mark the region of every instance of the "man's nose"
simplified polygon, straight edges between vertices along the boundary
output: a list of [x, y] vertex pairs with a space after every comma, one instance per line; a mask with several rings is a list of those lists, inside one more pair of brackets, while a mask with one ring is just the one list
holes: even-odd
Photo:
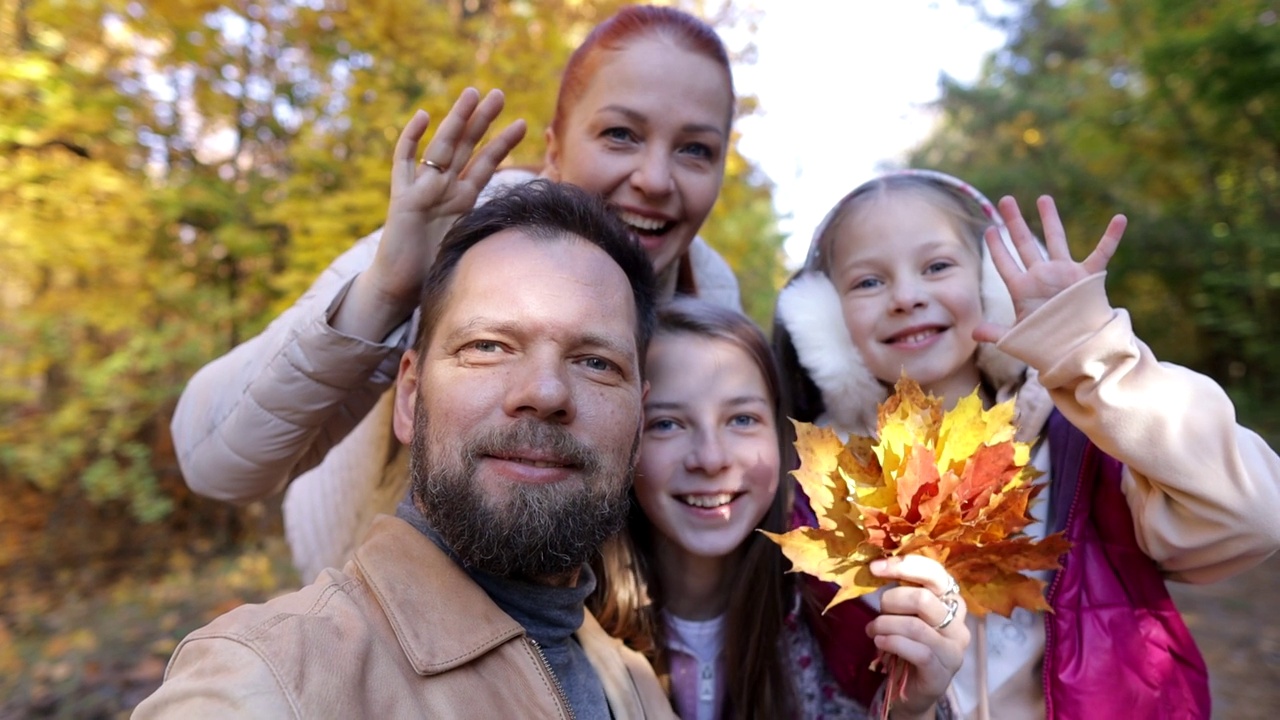
[[559, 357], [540, 357], [532, 355], [523, 359], [513, 373], [507, 395], [505, 411], [512, 417], [529, 416], [566, 423], [572, 421], [576, 413], [569, 364]]

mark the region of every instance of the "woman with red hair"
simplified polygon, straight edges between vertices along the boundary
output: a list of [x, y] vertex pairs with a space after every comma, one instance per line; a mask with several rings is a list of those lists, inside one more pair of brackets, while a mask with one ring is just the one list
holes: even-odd
[[[171, 426], [185, 481], [199, 494], [242, 504], [288, 489], [284, 504], [286, 531], [296, 567], [306, 582], [326, 566], [342, 567], [376, 514], [392, 512], [407, 489], [407, 454], [391, 434], [390, 386], [402, 353], [409, 346], [422, 282], [448, 225], [482, 198], [484, 187], [524, 181], [533, 175], [517, 170], [493, 171], [525, 133], [522, 121], [511, 124], [478, 150], [474, 148], [501, 111], [503, 98], [496, 90], [483, 97], [468, 88], [440, 124], [419, 160], [417, 148], [429, 122], [421, 111], [410, 120], [397, 144], [387, 224], [335, 260], [297, 302], [260, 334], [199, 370], [181, 396]], [[624, 9], [595, 28], [573, 54], [565, 68], [553, 123], [546, 131], [545, 177], [572, 184], [603, 196], [644, 247], [658, 272], [664, 297], [692, 294], [733, 309], [739, 306], [737, 282], [724, 260], [696, 236], [718, 196], [723, 177], [735, 99], [727, 51], [713, 30], [692, 15], [670, 8], [637, 6]]]

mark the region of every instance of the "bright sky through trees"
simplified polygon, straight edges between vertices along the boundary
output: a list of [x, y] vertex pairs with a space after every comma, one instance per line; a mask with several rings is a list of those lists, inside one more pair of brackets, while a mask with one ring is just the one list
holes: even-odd
[[[757, 50], [755, 63], [734, 68], [739, 93], [757, 95], [760, 112], [739, 122], [742, 153], [756, 161], [776, 185], [774, 203], [782, 217], [781, 228], [789, 237], [786, 248], [791, 265], [800, 263], [814, 229], [831, 206], [850, 189], [877, 174], [879, 167], [901, 165], [903, 154], [927, 135], [935, 123], [927, 104], [937, 98], [940, 72], [967, 83], [977, 78], [984, 56], [1003, 45], [1003, 33], [978, 21], [976, 11], [953, 0], [807, 0], [749, 0], [741, 5], [759, 11], [758, 26], [753, 38]], [[724, 33], [732, 46], [743, 45], [734, 33]], [[999, 11], [999, 3], [989, 2], [988, 11]]]

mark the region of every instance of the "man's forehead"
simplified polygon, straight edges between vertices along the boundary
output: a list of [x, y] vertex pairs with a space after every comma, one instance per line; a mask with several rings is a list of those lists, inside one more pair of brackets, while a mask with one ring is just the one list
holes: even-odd
[[498, 269], [505, 269], [512, 265], [534, 265], [553, 264], [556, 257], [571, 253], [578, 255], [598, 253], [599, 258], [617, 266], [604, 251], [576, 235], [564, 232], [517, 227], [502, 230], [480, 240], [462, 254], [455, 274], [476, 275], [476, 270], [480, 270], [482, 276]]
[[635, 302], [629, 278], [611, 256], [595, 244], [569, 233], [536, 233], [524, 228], [508, 228], [478, 242], [460, 258], [446, 310], [457, 323], [469, 323], [479, 316], [495, 320], [505, 313], [558, 309], [567, 317], [575, 314], [595, 325], [623, 325], [628, 334], [633, 333], [636, 325]]

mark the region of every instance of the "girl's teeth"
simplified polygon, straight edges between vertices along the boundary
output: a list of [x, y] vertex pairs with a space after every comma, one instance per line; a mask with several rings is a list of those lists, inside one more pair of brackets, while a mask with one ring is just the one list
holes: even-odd
[[661, 220], [646, 217], [626, 211], [618, 211], [618, 217], [626, 224], [644, 231], [655, 231], [664, 227], [667, 223]]
[[899, 338], [894, 342], [903, 343], [911, 343], [920, 342], [938, 333], [936, 332], [938, 331], [930, 330]]
[[729, 504], [734, 498], [733, 494], [729, 493], [722, 493], [714, 495], [685, 495], [678, 498], [681, 502], [694, 507], [703, 508], [714, 508]]

